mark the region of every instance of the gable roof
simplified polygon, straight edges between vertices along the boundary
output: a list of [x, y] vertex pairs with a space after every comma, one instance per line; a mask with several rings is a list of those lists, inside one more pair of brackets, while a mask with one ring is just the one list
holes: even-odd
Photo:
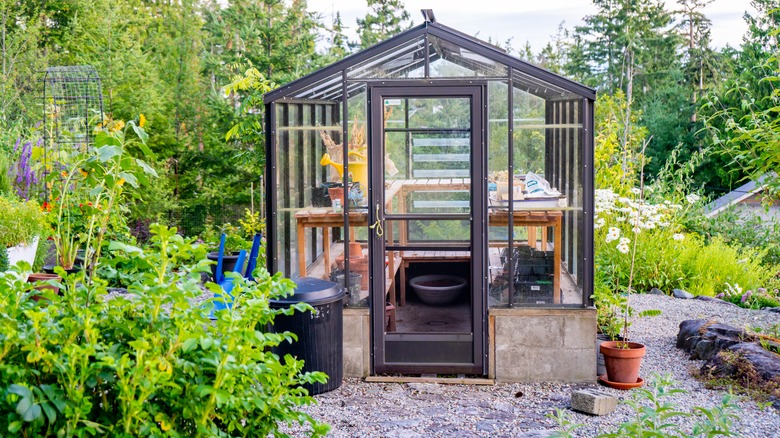
[[[421, 24], [357, 53], [348, 56], [332, 64], [269, 92], [264, 95], [264, 104], [287, 98], [334, 99], [343, 94], [344, 88], [341, 74], [343, 70], [353, 68], [373, 59], [378, 63], [404, 58], [406, 62], [405, 66], [401, 65], [393, 72], [403, 74], [405, 68], [418, 68], [425, 64], [425, 56], [435, 57], [438, 53], [431, 53], [431, 39], [440, 42], [435, 49], [441, 52], [438, 56], [450, 56], [461, 64], [475, 69], [486, 68], [485, 59], [512, 69], [513, 79], [530, 93], [545, 98], [550, 98], [568, 93], [595, 100], [596, 93], [594, 89], [551, 72], [507, 54], [502, 49], [439, 23], [427, 21]], [[309, 95], [298, 95], [316, 83], [318, 91]], [[360, 88], [360, 84], [347, 84], [349, 94], [355, 88]], [[372, 79], [366, 75], [357, 79]], [[423, 42], [429, 43], [427, 48]], [[417, 79], [430, 79], [421, 77]]]
[[773, 171], [760, 176], [754, 180], [752, 180], [732, 191], [716, 199], [705, 206], [704, 209], [706, 217], [713, 217], [729, 207], [749, 198], [755, 194], [761, 191], [768, 186], [768, 182], [778, 176]]

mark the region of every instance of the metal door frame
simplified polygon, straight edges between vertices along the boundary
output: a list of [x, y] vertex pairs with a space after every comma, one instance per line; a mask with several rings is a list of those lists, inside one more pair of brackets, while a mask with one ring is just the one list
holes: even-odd
[[[486, 171], [487, 165], [486, 138], [487, 86], [485, 81], [466, 80], [462, 81], [449, 81], [441, 86], [432, 81], [388, 81], [368, 86], [368, 130], [370, 134], [369, 161], [369, 223], [384, 222], [384, 207], [380, 208], [379, 217], [375, 205], [385, 206], [384, 179], [384, 159], [374, 157], [384, 157], [384, 109], [382, 105], [385, 98], [430, 97], [471, 98], [471, 104], [471, 204], [470, 215], [471, 225], [471, 275], [473, 364], [425, 364], [409, 365], [384, 363], [385, 317], [385, 239], [375, 233], [370, 233], [369, 243], [371, 295], [371, 373], [395, 372], [406, 373], [446, 373], [487, 374], [487, 249], [486, 240], [487, 224]], [[377, 289], [382, 291], [382, 300], [375, 299]], [[440, 219], [453, 219], [451, 214]], [[434, 214], [426, 217], [435, 219]]]

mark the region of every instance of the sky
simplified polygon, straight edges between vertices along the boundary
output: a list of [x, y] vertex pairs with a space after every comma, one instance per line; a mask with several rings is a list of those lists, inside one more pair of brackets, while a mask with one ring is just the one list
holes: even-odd
[[[597, 11], [589, 0], [478, 0], [469, 2], [454, 0], [404, 0], [403, 2], [415, 25], [422, 23], [421, 9], [433, 9], [438, 22], [484, 40], [491, 39], [502, 44], [510, 38], [512, 47], [516, 50], [522, 48], [528, 40], [534, 53], [538, 53], [558, 31], [559, 24], [563, 21], [564, 27], [573, 30], [574, 26], [582, 24], [582, 18]], [[728, 45], [738, 47], [747, 28], [743, 16], [746, 10], [756, 13], [747, 0], [715, 0], [703, 10], [713, 23], [712, 34], [713, 45], [719, 49]], [[336, 12], [340, 11], [349, 39], [355, 39], [356, 18], [365, 16], [368, 10], [365, 0], [308, 0], [309, 10], [320, 13], [324, 23], [330, 23]], [[678, 6], [675, 0], [665, 0], [668, 10], [675, 10]]]

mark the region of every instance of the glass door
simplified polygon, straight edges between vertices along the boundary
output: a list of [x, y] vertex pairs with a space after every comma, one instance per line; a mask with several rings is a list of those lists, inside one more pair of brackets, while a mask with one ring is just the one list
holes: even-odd
[[385, 274], [372, 276], [373, 360], [375, 373], [485, 374], [484, 303], [484, 218], [483, 173], [482, 86], [461, 86], [391, 87], [371, 87], [371, 217], [372, 229], [371, 256], [372, 272]]

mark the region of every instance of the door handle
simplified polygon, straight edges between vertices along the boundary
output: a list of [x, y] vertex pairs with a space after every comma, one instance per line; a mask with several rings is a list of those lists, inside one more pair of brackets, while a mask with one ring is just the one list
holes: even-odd
[[383, 228], [381, 222], [379, 218], [380, 209], [380, 205], [376, 203], [376, 211], [375, 215], [376, 219], [374, 223], [368, 227], [371, 229], [375, 231], [378, 237], [382, 237], [384, 232], [383, 233]]

